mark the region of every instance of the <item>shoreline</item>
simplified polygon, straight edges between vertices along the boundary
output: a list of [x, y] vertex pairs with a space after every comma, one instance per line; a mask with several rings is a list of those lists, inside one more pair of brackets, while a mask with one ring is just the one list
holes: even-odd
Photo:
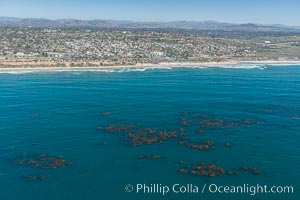
[[[7, 67], [0, 67], [0, 73], [8, 73], [13, 71], [16, 72], [47, 72], [80, 71], [98, 71], [113, 70], [117, 69], [122, 70], [126, 69], [130, 70], [131, 69], [149, 69], [158, 68], [156, 69], [163, 68], [161, 69], [168, 68], [192, 68], [190, 67], [197, 68], [222, 67], [235, 68], [244, 68], [239, 66], [247, 65], [251, 68], [255, 68], [255, 65], [263, 65], [282, 66], [289, 65], [287, 66], [300, 65], [300, 61], [271, 61], [265, 60], [267, 61], [235, 61], [213, 62], [173, 62], [151, 63], [140, 63], [132, 65], [115, 65], [93, 66], [82, 66], [78, 67], [64, 66], [42, 66], [37, 63], [35, 65], [17, 66], [12, 67], [8, 65]], [[65, 63], [61, 63], [61, 65], [65, 65]], [[253, 65], [253, 67], [250, 66]]]

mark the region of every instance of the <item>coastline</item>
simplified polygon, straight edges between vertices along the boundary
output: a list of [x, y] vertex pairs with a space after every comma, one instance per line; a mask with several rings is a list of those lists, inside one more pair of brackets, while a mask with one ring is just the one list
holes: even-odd
[[[189, 68], [193, 67], [194, 68], [207, 68], [211, 67], [238, 68], [245, 68], [244, 65], [249, 66], [247, 68], [254, 68], [258, 65], [287, 66], [300, 65], [300, 61], [272, 61], [266, 60], [264, 61], [235, 61], [213, 62], [173, 62], [151, 63], [139, 63], [132, 65], [116, 65], [110, 64], [112, 65], [94, 66], [80, 66], [72, 67], [66, 63], [58, 63], [54, 66], [49, 65], [47, 66], [37, 63], [33, 65], [23, 65], [13, 66], [7, 65], [6, 67], [4, 63], [0, 67], [0, 73], [19, 72], [52, 72], [75, 71], [105, 71], [118, 69], [121, 70], [125, 70], [136, 69], [137, 71], [156, 68], [185, 68], [185, 67]], [[61, 64], [63, 66], [58, 66]]]

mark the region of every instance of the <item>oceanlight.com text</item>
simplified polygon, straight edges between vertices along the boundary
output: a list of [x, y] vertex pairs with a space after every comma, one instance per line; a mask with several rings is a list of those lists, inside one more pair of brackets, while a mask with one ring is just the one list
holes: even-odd
[[175, 184], [171, 185], [157, 184], [138, 184], [134, 185], [128, 184], [125, 187], [125, 191], [129, 193], [144, 194], [159, 194], [164, 196], [171, 193], [178, 194], [203, 194], [208, 193], [215, 194], [217, 193], [226, 195], [227, 194], [247, 194], [253, 196], [257, 194], [294, 194], [294, 187], [285, 185], [286, 186], [271, 186], [258, 184], [254, 185], [245, 184], [239, 185], [230, 185], [232, 186], [227, 185], [207, 184], [202, 185], [188, 184]]

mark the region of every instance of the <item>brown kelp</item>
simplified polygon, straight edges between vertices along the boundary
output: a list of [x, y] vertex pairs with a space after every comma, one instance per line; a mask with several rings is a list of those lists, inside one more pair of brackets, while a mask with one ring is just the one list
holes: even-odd
[[34, 168], [45, 169], [54, 169], [61, 168], [63, 167], [72, 165], [72, 162], [66, 161], [63, 156], [50, 156], [45, 154], [41, 154], [39, 155], [25, 155], [15, 160], [14, 163], [21, 166], [26, 166]]
[[[238, 175], [240, 171], [241, 172], [250, 172], [254, 175], [256, 175], [260, 174], [260, 172], [257, 168], [244, 166], [237, 168], [232, 169], [234, 170], [226, 170], [222, 167], [218, 166], [213, 163], [208, 164], [204, 162], [199, 162], [198, 164], [194, 165], [186, 165], [180, 168], [180, 169], [176, 172], [180, 174], [184, 173], [188, 173], [192, 175], [201, 176], [206, 176], [211, 177], [227, 175]], [[180, 161], [179, 165], [180, 164], [186, 163], [184, 161]]]

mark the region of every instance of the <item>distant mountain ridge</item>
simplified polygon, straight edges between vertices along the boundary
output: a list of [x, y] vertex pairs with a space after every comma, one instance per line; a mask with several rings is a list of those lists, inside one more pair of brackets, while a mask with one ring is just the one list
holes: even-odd
[[160, 22], [142, 22], [128, 21], [106, 20], [97, 19], [93, 20], [62, 19], [53, 20], [49, 19], [41, 18], [26, 18], [4, 17], [0, 17], [0, 27], [23, 27], [46, 28], [112, 28], [147, 29], [167, 28], [186, 29], [213, 30], [242, 30], [265, 31], [286, 31], [284, 30], [293, 31], [300, 31], [300, 27], [294, 26], [289, 26], [278, 24], [269, 25], [253, 24], [255, 23], [238, 24], [222, 22], [214, 21], [182, 21]]

